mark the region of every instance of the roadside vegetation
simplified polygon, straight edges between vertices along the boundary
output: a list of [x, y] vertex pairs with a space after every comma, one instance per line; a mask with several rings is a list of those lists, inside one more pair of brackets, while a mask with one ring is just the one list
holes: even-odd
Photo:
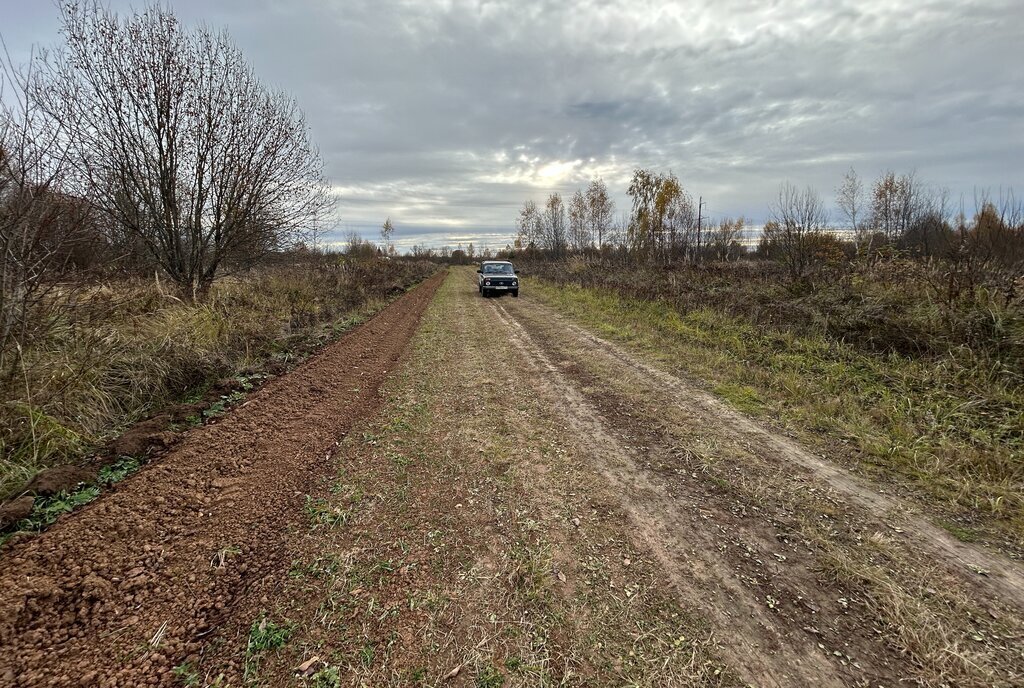
[[[192, 408], [151, 431], [180, 430], [217, 416], [261, 380], [362, 319], [434, 270], [430, 262], [394, 259], [366, 242], [350, 241], [346, 255], [324, 252], [322, 226], [332, 203], [320, 158], [299, 108], [289, 96], [262, 83], [225, 32], [185, 27], [163, 5], [119, 15], [90, 0], [61, 3], [62, 43], [39, 51], [27, 66], [0, 60], [0, 397], [0, 501], [19, 492], [43, 468], [80, 461], [131, 424], [173, 404]], [[89, 496], [70, 491], [85, 473], [68, 473], [65, 488], [36, 492], [54, 503], [23, 501], [10, 511], [0, 506], [0, 529], [27, 518], [32, 526], [46, 523], [56, 511]], [[104, 462], [145, 455], [115, 447]]]
[[127, 279], [110, 280], [82, 287], [64, 306], [60, 319], [17, 351], [18, 374], [7, 377], [2, 389], [6, 402], [0, 410], [0, 489], [5, 496], [20, 489], [38, 471], [51, 465], [76, 461], [126, 427], [174, 402], [194, 406], [182, 425], [200, 424], [236, 401], [267, 373], [277, 373], [375, 312], [390, 300], [433, 272], [434, 265], [421, 261], [352, 260], [340, 255], [309, 255], [216, 282], [202, 302], [183, 301], [151, 281]]
[[[598, 246], [585, 193], [576, 214], [564, 212], [554, 195], [542, 210], [527, 202], [520, 216], [520, 241], [503, 254], [515, 260], [520, 273], [540, 279], [533, 292], [606, 336], [633, 343], [653, 357], [701, 381], [740, 410], [779, 421], [785, 427], [902, 488], [937, 499], [948, 530], [963, 540], [983, 539], [1013, 552], [1024, 549], [1024, 215], [1020, 201], [1008, 193], [999, 199], [979, 198], [974, 214], [953, 213], [944, 192], [928, 188], [911, 175], [884, 174], [867, 190], [852, 171], [837, 191], [840, 222], [832, 223], [816, 190], [782, 185], [765, 228], [752, 236], [743, 219], [709, 223], [675, 177], [638, 170], [629, 192], [635, 204], [619, 223], [602, 221], [606, 242]], [[601, 205], [598, 216], [611, 216]]]

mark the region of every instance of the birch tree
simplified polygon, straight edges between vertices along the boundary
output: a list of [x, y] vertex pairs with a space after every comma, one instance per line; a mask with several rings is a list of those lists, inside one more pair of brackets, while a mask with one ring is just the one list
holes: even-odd
[[614, 220], [615, 206], [609, 195], [607, 187], [602, 179], [598, 178], [591, 182], [586, 192], [587, 216], [588, 229], [592, 241], [596, 239], [598, 249], [601, 250], [609, 236]]

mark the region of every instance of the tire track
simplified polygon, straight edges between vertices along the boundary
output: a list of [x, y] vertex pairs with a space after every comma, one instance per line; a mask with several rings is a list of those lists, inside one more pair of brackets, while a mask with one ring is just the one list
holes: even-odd
[[[699, 609], [718, 631], [717, 638], [724, 660], [749, 685], [785, 687], [795, 685], [844, 686], [864, 677], [862, 672], [840, 666], [817, 648], [816, 643], [798, 629], [782, 622], [743, 581], [744, 572], [738, 572], [720, 550], [731, 529], [725, 520], [714, 519], [694, 528], [694, 515], [698, 500], [695, 494], [682, 498], [642, 468], [642, 458], [635, 448], [619, 440], [615, 429], [562, 372], [506, 306], [492, 300], [493, 312], [508, 331], [510, 340], [531, 370], [539, 391], [552, 400], [579, 437], [585, 437], [593, 466], [621, 497], [623, 507], [633, 522], [635, 535], [661, 565], [663, 571], [687, 606]], [[875, 677], [892, 675], [881, 665], [871, 672]], [[874, 658], [864, 657], [859, 659], [866, 665], [874, 664]], [[777, 543], [762, 541], [761, 545], [777, 547]]]
[[655, 385], [669, 391], [677, 400], [685, 400], [687, 412], [695, 409], [705, 422], [720, 426], [749, 444], [765, 448], [775, 459], [780, 467], [794, 464], [826, 483], [849, 502], [879, 517], [889, 514], [898, 514], [902, 538], [943, 561], [954, 563], [958, 574], [988, 596], [1024, 611], [1024, 568], [1003, 556], [976, 545], [958, 540], [945, 530], [918, 515], [898, 498], [878, 492], [874, 487], [846, 470], [811, 453], [792, 440], [768, 429], [706, 392], [670, 373], [643, 362], [614, 343], [599, 337], [560, 316], [547, 306], [532, 301], [529, 306], [555, 322], [574, 338], [582, 340], [605, 355], [612, 357], [636, 374], [654, 381]]

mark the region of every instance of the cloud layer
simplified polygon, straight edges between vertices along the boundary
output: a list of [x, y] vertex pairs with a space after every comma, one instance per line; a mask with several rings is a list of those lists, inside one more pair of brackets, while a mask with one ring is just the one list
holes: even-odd
[[[294, 93], [307, 114], [339, 197], [338, 229], [357, 229], [369, 238], [389, 215], [401, 243], [505, 245], [520, 202], [556, 191], [569, 193], [599, 174], [608, 182], [621, 209], [626, 209], [625, 186], [634, 166], [673, 170], [693, 194], [704, 196], [712, 216], [745, 214], [759, 221], [782, 179], [815, 186], [828, 198], [850, 165], [869, 178], [886, 169], [917, 170], [920, 177], [972, 199], [975, 187], [1024, 186], [1024, 72], [1017, 64], [1024, 4], [1016, 0], [965, 2], [961, 0], [718, 0], [714, 2], [655, 2], [651, 0], [587, 0], [569, 3], [550, 0], [179, 0], [172, 5], [183, 20], [227, 27], [267, 82]], [[56, 41], [56, 11], [48, 4], [1, 0], [4, 38], [16, 56], [32, 41]], [[115, 10], [131, 4], [114, 0]]]

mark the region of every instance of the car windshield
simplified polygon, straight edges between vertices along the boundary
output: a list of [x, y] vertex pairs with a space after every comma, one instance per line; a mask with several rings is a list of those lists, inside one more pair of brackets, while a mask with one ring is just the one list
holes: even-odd
[[484, 274], [509, 275], [513, 274], [513, 269], [512, 264], [504, 263], [502, 264], [487, 264], [483, 266], [482, 270]]

